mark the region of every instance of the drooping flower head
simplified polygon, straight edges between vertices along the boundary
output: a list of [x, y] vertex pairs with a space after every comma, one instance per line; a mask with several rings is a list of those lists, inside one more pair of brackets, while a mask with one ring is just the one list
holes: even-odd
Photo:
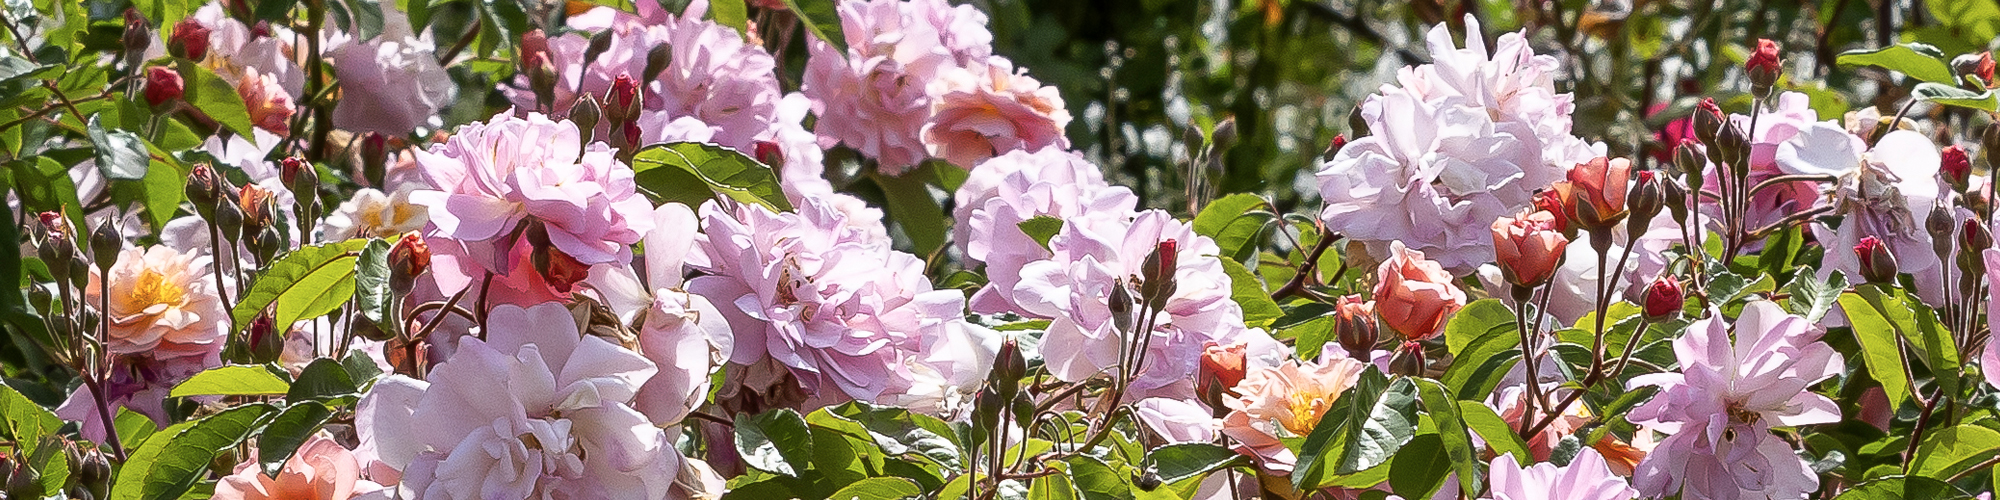
[[1390, 242], [1397, 241], [1430, 255], [1456, 274], [1468, 274], [1492, 256], [1491, 239], [1478, 228], [1529, 205], [1533, 191], [1563, 178], [1566, 169], [1600, 155], [1570, 133], [1571, 96], [1554, 92], [1553, 77], [1559, 63], [1553, 56], [1535, 55], [1520, 32], [1501, 35], [1493, 52], [1488, 52], [1475, 19], [1467, 18], [1467, 47], [1459, 49], [1443, 23], [1431, 30], [1427, 38], [1435, 63], [1401, 70], [1396, 85], [1386, 85], [1362, 104], [1361, 114], [1372, 134], [1348, 144], [1319, 168], [1320, 193], [1329, 205], [1320, 213], [1329, 228], [1365, 244], [1374, 259], [1388, 259]]
[[1798, 498], [1818, 489], [1818, 479], [1786, 441], [1770, 434], [1771, 428], [1835, 422], [1841, 419], [1841, 409], [1831, 400], [1808, 389], [1843, 370], [1842, 357], [1819, 338], [1815, 326], [1766, 300], [1749, 302], [1732, 326], [1715, 314], [1690, 324], [1685, 335], [1672, 341], [1682, 371], [1643, 375], [1630, 380], [1630, 387], [1657, 386], [1661, 392], [1629, 413], [1633, 422], [1669, 435], [1638, 465], [1633, 484], [1646, 496], [1680, 495], [1702, 499], [1751, 497]]

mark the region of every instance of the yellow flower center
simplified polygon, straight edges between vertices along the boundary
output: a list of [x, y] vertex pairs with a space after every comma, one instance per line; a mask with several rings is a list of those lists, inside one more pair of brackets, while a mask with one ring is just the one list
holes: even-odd
[[140, 274], [130, 292], [131, 299], [134, 303], [143, 305], [164, 304], [177, 304], [183, 301], [187, 294], [186, 290], [174, 283], [169, 282], [164, 275], [156, 271], [149, 269]]
[[1291, 417], [1280, 422], [1286, 429], [1296, 435], [1308, 435], [1320, 419], [1328, 410], [1332, 403], [1331, 399], [1319, 394], [1301, 391], [1292, 393], [1288, 398]]

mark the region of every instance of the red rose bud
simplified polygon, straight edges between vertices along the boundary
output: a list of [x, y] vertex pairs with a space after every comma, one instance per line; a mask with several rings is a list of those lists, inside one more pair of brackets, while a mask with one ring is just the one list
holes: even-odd
[[125, 23], [121, 41], [128, 60], [136, 61], [143, 57], [143, 53], [150, 47], [153, 35], [149, 31], [149, 22], [135, 9], [128, 8], [124, 14]]
[[1761, 99], [1769, 97], [1772, 87], [1776, 82], [1780, 73], [1780, 65], [1779, 48], [1776, 42], [1766, 39], [1759, 39], [1755, 50], [1746, 63], [1745, 68], [1752, 85], [1752, 93]]
[[1646, 321], [1657, 323], [1673, 319], [1681, 312], [1684, 302], [1684, 288], [1676, 276], [1668, 274], [1662, 276], [1651, 284], [1646, 290], [1643, 307]]
[[1941, 172], [1945, 174], [1946, 180], [1955, 188], [1962, 191], [1967, 188], [1972, 167], [1969, 156], [1961, 147], [1954, 145], [1945, 148], [1941, 151], [1942, 160], [1940, 167]]
[[641, 110], [641, 99], [639, 83], [627, 74], [621, 74], [614, 81], [611, 88], [607, 92], [604, 105], [607, 116], [613, 124], [623, 124], [631, 122], [637, 119]]
[[1246, 345], [1242, 343], [1223, 345], [1210, 343], [1205, 348], [1200, 361], [1197, 383], [1198, 393], [1211, 408], [1221, 407], [1223, 401], [1231, 396], [1234, 388], [1245, 378], [1247, 358]]
[[390, 272], [390, 282], [392, 290], [399, 294], [407, 294], [413, 286], [414, 279], [426, 272], [430, 264], [431, 255], [426, 242], [417, 232], [413, 231], [403, 235], [391, 249], [387, 258]]
[[767, 166], [776, 167], [783, 165], [784, 161], [784, 153], [777, 143], [769, 141], [756, 141], [753, 145], [753, 153], [757, 161]]
[[317, 193], [318, 174], [316, 168], [302, 157], [292, 156], [281, 159], [281, 179], [284, 185], [303, 203], [310, 203]]
[[1889, 249], [1887, 244], [1873, 236], [1868, 236], [1861, 239], [1853, 249], [1860, 263], [1860, 273], [1866, 282], [1881, 285], [1894, 285], [1899, 270], [1896, 259]]
[[168, 50], [174, 56], [196, 61], [202, 61], [207, 54], [211, 35], [211, 30], [193, 17], [187, 17], [176, 23], [168, 43]]
[[1004, 396], [1017, 392], [1020, 379], [1027, 375], [1027, 363], [1015, 339], [1008, 338], [1003, 341], [1000, 349], [995, 358], [993, 367], [987, 382]]
[[249, 328], [247, 341], [251, 363], [259, 364], [277, 361], [283, 350], [283, 336], [274, 325], [274, 318], [267, 312], [258, 316], [253, 321]]
[[1979, 254], [1988, 249], [1993, 248], [1993, 238], [1990, 231], [1983, 222], [1976, 218], [1967, 218], [1962, 224], [1958, 237], [1961, 254]]
[[1695, 135], [1702, 143], [1714, 146], [1723, 124], [1728, 121], [1713, 98], [1705, 98], [1698, 103], [1697, 110], [1694, 115]]
[[180, 99], [184, 94], [184, 82], [182, 76], [171, 68], [154, 66], [148, 69], [146, 83], [144, 89], [144, 97], [151, 106], [158, 107], [166, 103]]
[[1993, 86], [1994, 61], [1990, 52], [1985, 52], [1978, 54], [1962, 54], [1951, 61], [1952, 70], [1963, 80], [1963, 87], [1973, 90], [1982, 91]]
[[1359, 295], [1347, 295], [1338, 300], [1335, 312], [1335, 332], [1338, 343], [1353, 359], [1368, 360], [1379, 338], [1379, 331], [1375, 320], [1374, 301], [1363, 301]]
[[522, 60], [523, 68], [538, 69], [536, 66], [549, 62], [545, 57], [550, 53], [547, 36], [541, 28], [535, 28], [522, 35], [518, 50]]
[[1349, 142], [1344, 135], [1336, 135], [1330, 142], [1329, 146], [1323, 153], [1321, 159], [1324, 161], [1332, 161], [1338, 153]]
[[1996, 61], [1990, 52], [1981, 52], [1977, 65], [1973, 74], [1981, 79], [1981, 81], [1990, 86], [1993, 79], [1996, 67]]
[[185, 187], [185, 197], [195, 205], [198, 213], [205, 220], [211, 219], [213, 212], [219, 201], [221, 191], [219, 179], [213, 169], [207, 163], [197, 163], [193, 169]]
[[1168, 239], [1158, 243], [1154, 250], [1145, 258], [1142, 270], [1141, 299], [1150, 308], [1158, 310], [1176, 290], [1177, 286], [1174, 280], [1177, 269], [1178, 245], [1177, 240]]
[[361, 144], [361, 156], [363, 178], [372, 186], [379, 187], [385, 186], [386, 165], [389, 155], [387, 137], [375, 132], [369, 132], [362, 137]]

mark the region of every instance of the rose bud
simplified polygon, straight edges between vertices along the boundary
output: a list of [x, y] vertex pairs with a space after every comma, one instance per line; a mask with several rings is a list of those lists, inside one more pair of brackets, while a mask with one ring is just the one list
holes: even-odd
[[1556, 182], [1556, 189], [1561, 195], [1570, 219], [1586, 229], [1596, 230], [1608, 228], [1626, 218], [1626, 197], [1628, 193], [1631, 174], [1631, 163], [1629, 159], [1600, 157], [1571, 169], [1567, 175], [1567, 182]]
[[646, 63], [642, 72], [642, 76], [645, 81], [653, 81], [671, 65], [674, 58], [671, 45], [662, 44], [654, 46], [646, 55]]
[[245, 184], [241, 189], [238, 195], [238, 207], [243, 215], [243, 221], [246, 235], [254, 235], [275, 222], [275, 203], [271, 193], [267, 190], [254, 184]]
[[363, 178], [372, 186], [379, 187], [385, 187], [386, 166], [389, 155], [387, 137], [375, 132], [369, 132], [361, 138], [361, 151], [360, 155]]
[[267, 363], [276, 361], [282, 353], [284, 344], [283, 335], [274, 325], [274, 319], [268, 311], [254, 318], [248, 330], [247, 338], [249, 361], [255, 364]]
[[770, 141], [756, 141], [753, 145], [752, 150], [757, 161], [767, 166], [782, 166], [784, 162], [784, 153], [777, 143]]
[[597, 61], [599, 56], [608, 51], [613, 41], [613, 30], [603, 30], [590, 37], [583, 59], [585, 61]]
[[1960, 267], [1970, 275], [1975, 274], [1981, 274], [1985, 272], [1984, 251], [1993, 248], [1993, 238], [1991, 232], [1984, 223], [1975, 217], [1964, 221], [1958, 237]]
[[1749, 167], [1748, 161], [1750, 150], [1749, 139], [1743, 129], [1736, 124], [1730, 123], [1723, 126], [1719, 131], [1714, 146], [1709, 149], [1710, 160], [1714, 163], [1727, 165], [1735, 175], [1741, 176], [1746, 175]]
[[183, 97], [185, 91], [183, 78], [180, 74], [171, 68], [155, 66], [147, 69], [147, 77], [143, 92], [144, 97], [151, 106], [157, 108], [170, 102], [176, 101]]
[[90, 247], [94, 261], [100, 270], [100, 275], [107, 274], [110, 267], [117, 261], [119, 253], [123, 250], [124, 240], [117, 230], [115, 221], [108, 219], [99, 223], [89, 240]]
[[67, 274], [68, 265], [75, 258], [75, 244], [66, 218], [59, 212], [41, 212], [38, 217], [42, 243], [37, 247], [38, 255], [51, 268], [51, 272], [58, 276]]
[[168, 52], [174, 56], [196, 61], [204, 60], [208, 51], [211, 33], [210, 29], [203, 25], [195, 17], [186, 17], [174, 25], [172, 34], [168, 42]]
[[1873, 236], [1868, 236], [1861, 239], [1853, 249], [1860, 263], [1860, 273], [1867, 283], [1889, 286], [1894, 286], [1899, 271], [1897, 261], [1885, 242]]
[[1716, 144], [1716, 140], [1723, 125], [1728, 121], [1713, 98], [1705, 98], [1697, 104], [1697, 109], [1693, 115], [1696, 137], [1703, 143], [1712, 146]]
[[1532, 196], [1531, 202], [1534, 210], [1547, 212], [1554, 215], [1552, 223], [1557, 231], [1564, 233], [1566, 237], [1574, 237], [1575, 233], [1567, 217], [1561, 192], [1553, 188], [1537, 190]]
[[136, 9], [128, 8], [124, 14], [124, 28], [121, 39], [122, 45], [128, 62], [135, 62], [143, 58], [144, 52], [149, 48], [152, 41], [152, 35], [149, 31], [149, 23]]
[[549, 49], [546, 35], [541, 29], [537, 28], [522, 35], [519, 49], [522, 71], [528, 78], [530, 88], [536, 97], [540, 107], [547, 108], [554, 105], [554, 90], [559, 78], [553, 59], [553, 55]]
[[1363, 301], [1359, 295], [1349, 295], [1341, 298], [1336, 305], [1334, 326], [1336, 339], [1340, 346], [1354, 359], [1369, 359], [1379, 338], [1378, 329], [1375, 319], [1375, 306], [1373, 301]]
[[1684, 289], [1677, 277], [1671, 274], [1665, 274], [1648, 286], [1645, 293], [1643, 306], [1645, 319], [1650, 322], [1658, 323], [1674, 319], [1682, 310], [1684, 302]]
[[626, 74], [620, 74], [613, 82], [611, 88], [607, 91], [603, 105], [606, 117], [615, 125], [627, 124], [637, 119], [642, 109], [642, 99], [638, 82]]
[[1336, 156], [1340, 150], [1344, 148], [1348, 141], [1344, 135], [1337, 134], [1330, 142], [1328, 147], [1321, 156], [1322, 161], [1332, 161]]
[[601, 140], [596, 137], [596, 128], [602, 117], [602, 109], [597, 100], [592, 94], [583, 93], [572, 105], [567, 118], [575, 124], [584, 137], [581, 143], [586, 147], [591, 143]]
[[1652, 221], [1664, 208], [1666, 195], [1663, 184], [1669, 184], [1658, 178], [1655, 171], [1643, 170], [1638, 172], [1627, 195], [1627, 203], [1630, 213], [1627, 223], [1628, 241], [1636, 241], [1650, 228]]
[[1197, 383], [1197, 393], [1210, 408], [1223, 408], [1222, 401], [1232, 397], [1234, 388], [1245, 378], [1247, 358], [1246, 345], [1242, 343], [1234, 343], [1227, 345], [1219, 345], [1212, 342], [1206, 345], [1200, 361]]
[[415, 279], [426, 272], [430, 264], [431, 255], [426, 242], [417, 232], [413, 231], [403, 235], [391, 249], [387, 258], [390, 272], [390, 286], [393, 292], [400, 295], [407, 294], [413, 289]]
[[1027, 375], [1027, 363], [1019, 348], [1017, 341], [1012, 338], [1006, 338], [1003, 342], [994, 360], [994, 364], [989, 376], [988, 383], [1004, 395], [1010, 395], [1018, 391], [1020, 379]]
[[1389, 370], [1391, 374], [1414, 377], [1423, 375], [1426, 367], [1425, 353], [1421, 344], [1414, 341], [1404, 341], [1391, 359]]
[[220, 185], [217, 175], [209, 164], [203, 163], [197, 163], [193, 168], [185, 188], [185, 197], [194, 204], [199, 215], [205, 220], [212, 220], [214, 210], [220, 198]]
[[1990, 52], [1983, 52], [1979, 54], [1963, 54], [1953, 59], [1951, 65], [1954, 72], [1962, 78], [1966, 79], [1966, 86], [1974, 90], [1982, 91], [1993, 86], [1992, 76], [1994, 72], [1995, 62]]
[[1133, 312], [1134, 301], [1127, 286], [1122, 279], [1113, 278], [1112, 290], [1108, 298], [1107, 305], [1115, 331], [1122, 336], [1130, 334], [1134, 327], [1135, 318]]
[[1941, 159], [1940, 170], [1944, 175], [1945, 179], [1956, 189], [1962, 192], [1968, 187], [1971, 170], [1971, 162], [1968, 154], [1960, 146], [1954, 145], [1944, 148], [1941, 152]]
[[1780, 66], [1779, 47], [1774, 41], [1766, 39], [1759, 39], [1755, 50], [1744, 66], [1752, 84], [1752, 94], [1761, 99], [1768, 98], [1780, 75]]
[[1376, 312], [1386, 326], [1410, 340], [1422, 340], [1435, 336], [1442, 328], [1448, 318], [1466, 303], [1466, 294], [1454, 284], [1454, 277], [1438, 263], [1427, 259], [1422, 252], [1408, 249], [1399, 243], [1392, 243], [1391, 256], [1379, 265], [1377, 283], [1373, 290]]
[[1955, 221], [1950, 208], [1944, 204], [1940, 203], [1932, 206], [1925, 221], [1925, 229], [1932, 239], [1934, 253], [1947, 259], [1951, 254]]
[[1168, 239], [1158, 243], [1152, 252], [1146, 257], [1142, 266], [1141, 299], [1151, 310], [1159, 310], [1176, 291], [1175, 274], [1177, 270], [1178, 248], [1177, 240]]
[[1569, 240], [1556, 229], [1555, 216], [1545, 211], [1536, 211], [1497, 219], [1490, 228], [1496, 251], [1497, 263], [1507, 281], [1519, 287], [1532, 288], [1546, 284], [1560, 267]]
[[281, 159], [281, 179], [286, 188], [292, 192], [301, 205], [310, 205], [317, 195], [318, 181], [317, 171], [313, 164], [298, 156], [292, 156]]

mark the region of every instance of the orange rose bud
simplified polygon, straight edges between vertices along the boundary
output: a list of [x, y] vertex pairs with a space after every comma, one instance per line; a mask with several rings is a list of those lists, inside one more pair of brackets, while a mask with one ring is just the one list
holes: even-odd
[[1498, 264], [1505, 279], [1514, 285], [1531, 288], [1546, 284], [1561, 265], [1566, 247], [1569, 241], [1557, 228], [1554, 215], [1543, 210], [1518, 215], [1512, 218], [1502, 217], [1494, 222], [1491, 228]]
[[413, 287], [414, 279], [426, 272], [430, 264], [431, 255], [426, 242], [417, 232], [413, 231], [403, 235], [391, 249], [387, 259], [390, 270], [390, 283], [392, 290], [399, 294], [407, 294]]
[[1375, 309], [1373, 301], [1363, 301], [1359, 295], [1350, 295], [1341, 298], [1336, 305], [1335, 316], [1335, 332], [1338, 343], [1353, 359], [1369, 360], [1374, 347], [1380, 338], [1375, 319]]
[[1211, 343], [1205, 347], [1200, 362], [1198, 384], [1198, 393], [1203, 395], [1214, 394], [1227, 398], [1233, 390], [1246, 376], [1247, 354], [1243, 343], [1220, 345]]
[[1567, 173], [1567, 182], [1556, 182], [1556, 189], [1561, 194], [1568, 217], [1579, 225], [1587, 229], [1603, 229], [1622, 221], [1626, 216], [1626, 202], [1631, 176], [1631, 163], [1628, 158], [1599, 158], [1580, 164]]
[[1392, 243], [1391, 256], [1378, 267], [1378, 281], [1373, 290], [1376, 311], [1385, 326], [1411, 340], [1422, 340], [1435, 336], [1442, 328], [1450, 316], [1465, 305], [1466, 294], [1454, 284], [1454, 277], [1438, 263], [1427, 259], [1422, 252], [1408, 249], [1400, 243]]

